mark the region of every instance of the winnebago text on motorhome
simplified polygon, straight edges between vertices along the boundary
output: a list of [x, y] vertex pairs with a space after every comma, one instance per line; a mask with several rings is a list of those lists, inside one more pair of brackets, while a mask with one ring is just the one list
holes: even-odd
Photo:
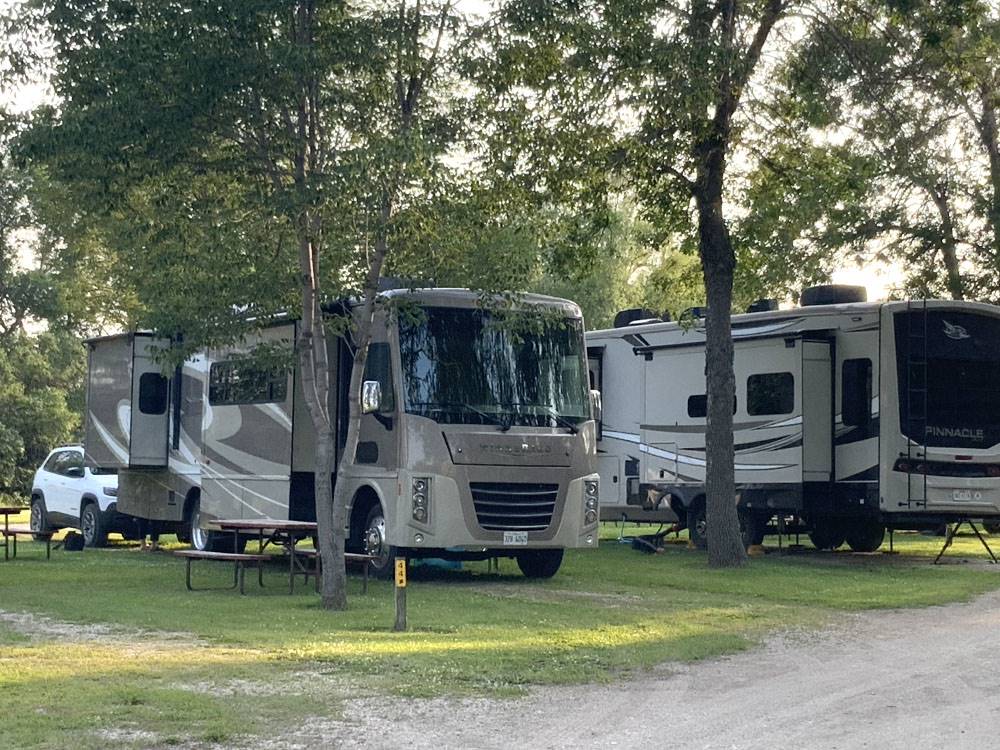
[[[377, 569], [388, 570], [393, 547], [405, 548], [408, 555], [468, 559], [513, 556], [526, 576], [551, 576], [557, 571], [565, 548], [597, 546], [597, 478], [594, 464], [596, 436], [586, 376], [582, 319], [579, 307], [568, 301], [534, 295], [519, 296], [521, 313], [545, 324], [511, 328], [478, 304], [480, 296], [467, 290], [437, 289], [383, 292], [364, 380], [380, 383], [381, 399], [374, 412], [363, 415], [359, 445], [342, 479], [350, 484], [349, 546], [381, 556]], [[232, 544], [231, 538], [209, 530], [213, 518], [315, 519], [313, 471], [315, 433], [305, 405], [298, 369], [265, 371], [244, 355], [260, 343], [289, 345], [296, 340], [297, 323], [291, 320], [268, 327], [238, 347], [203, 351], [165, 378], [151, 355], [157, 342], [152, 335], [128, 334], [90, 340], [86, 457], [93, 466], [120, 468], [118, 510], [180, 529], [199, 549]], [[343, 340], [331, 336], [332, 411], [338, 415], [340, 451], [344, 447], [351, 352]], [[390, 314], [393, 303], [410, 307], [409, 314]]]
[[[1000, 308], [986, 304], [946, 301], [864, 303], [864, 289], [816, 286], [803, 294], [803, 307], [733, 316], [736, 397], [734, 402], [735, 472], [745, 542], [759, 542], [770, 519], [796, 517], [805, 523], [816, 546], [834, 549], [846, 540], [854, 550], [874, 550], [882, 543], [885, 529], [919, 529], [968, 518], [1000, 517]], [[689, 325], [644, 319], [629, 322], [624, 314], [618, 328], [588, 333], [588, 356], [592, 385], [603, 392], [603, 420], [599, 426], [598, 459], [603, 517], [672, 517], [685, 524], [697, 545], [705, 544], [705, 330], [701, 320]]]

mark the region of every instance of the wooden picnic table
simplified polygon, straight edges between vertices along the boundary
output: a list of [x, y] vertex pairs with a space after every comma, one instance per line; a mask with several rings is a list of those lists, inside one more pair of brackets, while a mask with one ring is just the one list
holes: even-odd
[[[4, 548], [5, 560], [9, 559], [9, 553], [8, 549], [11, 537], [10, 524], [9, 519], [11, 515], [17, 515], [23, 512], [25, 508], [15, 507], [0, 507], [0, 513], [3, 517], [3, 536], [4, 540], [3, 544]], [[15, 538], [15, 555], [16, 553], [16, 535]]]
[[234, 536], [234, 550], [238, 547], [236, 543], [240, 533], [257, 535], [261, 554], [269, 544], [283, 547], [289, 557], [289, 593], [294, 593], [294, 582], [296, 573], [302, 573], [307, 581], [310, 574], [318, 575], [318, 566], [315, 572], [308, 569], [299, 558], [304, 557], [296, 554], [295, 545], [302, 539], [317, 535], [317, 526], [315, 522], [263, 518], [254, 520], [246, 519], [220, 519], [211, 523], [222, 531], [231, 531]]

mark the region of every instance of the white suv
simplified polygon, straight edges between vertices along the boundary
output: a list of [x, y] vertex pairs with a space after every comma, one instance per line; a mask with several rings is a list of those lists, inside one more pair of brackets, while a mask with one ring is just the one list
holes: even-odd
[[105, 545], [109, 533], [118, 532], [134, 537], [137, 532], [135, 519], [118, 513], [116, 507], [118, 477], [116, 473], [85, 466], [83, 449], [78, 446], [64, 446], [52, 451], [34, 476], [31, 497], [30, 527], [33, 531], [44, 533], [68, 526], [82, 531], [86, 546], [96, 547]]

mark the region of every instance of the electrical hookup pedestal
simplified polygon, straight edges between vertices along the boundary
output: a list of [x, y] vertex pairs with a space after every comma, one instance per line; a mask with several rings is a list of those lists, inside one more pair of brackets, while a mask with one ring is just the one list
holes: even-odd
[[407, 628], [406, 605], [407, 571], [407, 561], [405, 557], [396, 557], [394, 563], [395, 616], [394, 631], [399, 632], [404, 632]]

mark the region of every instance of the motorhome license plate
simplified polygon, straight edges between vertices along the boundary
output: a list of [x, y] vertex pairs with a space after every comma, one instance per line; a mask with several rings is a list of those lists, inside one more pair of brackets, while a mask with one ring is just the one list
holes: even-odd
[[953, 499], [956, 501], [972, 501], [972, 490], [953, 490]]
[[520, 545], [526, 545], [528, 542], [528, 532], [519, 532], [505, 531], [503, 540], [505, 545], [515, 546]]

